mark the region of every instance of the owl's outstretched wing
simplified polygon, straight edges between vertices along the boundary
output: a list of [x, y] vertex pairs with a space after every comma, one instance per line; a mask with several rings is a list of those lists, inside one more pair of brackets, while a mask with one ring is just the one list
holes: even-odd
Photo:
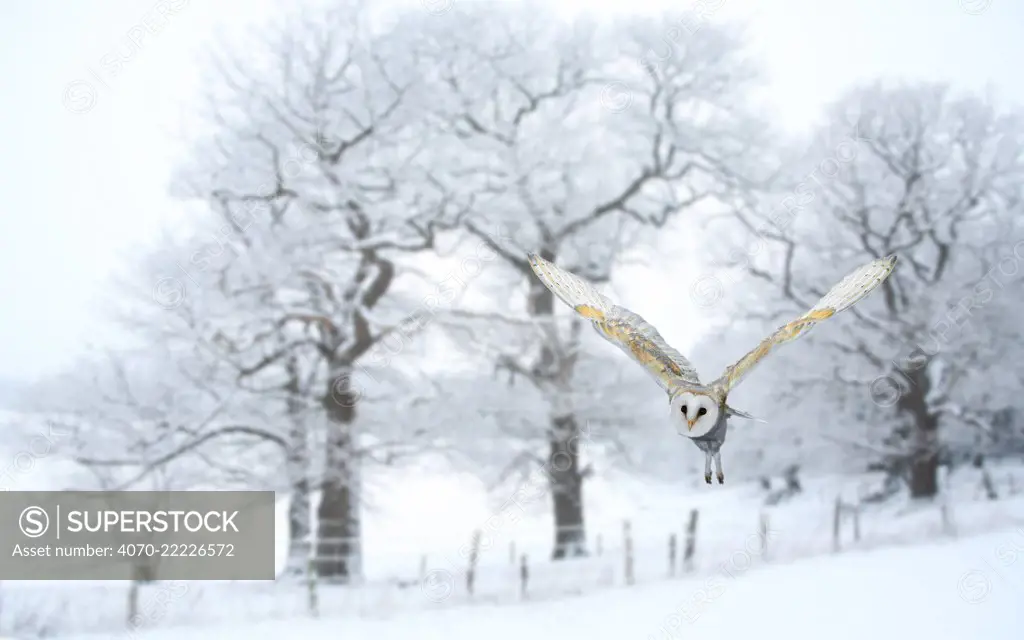
[[734, 387], [769, 353], [777, 346], [793, 340], [804, 334], [815, 325], [852, 306], [865, 297], [891, 274], [898, 258], [894, 255], [884, 258], [875, 260], [858, 268], [846, 276], [827, 293], [821, 299], [814, 307], [801, 317], [781, 327], [733, 365], [727, 368], [723, 374], [713, 385], [727, 393]]
[[655, 328], [637, 314], [615, 304], [588, 282], [574, 274], [559, 268], [549, 261], [534, 254], [529, 254], [530, 265], [540, 281], [560, 300], [575, 310], [578, 315], [591, 321], [598, 333], [644, 367], [664, 391], [671, 393], [676, 388], [700, 385], [696, 370], [686, 358], [666, 342]]

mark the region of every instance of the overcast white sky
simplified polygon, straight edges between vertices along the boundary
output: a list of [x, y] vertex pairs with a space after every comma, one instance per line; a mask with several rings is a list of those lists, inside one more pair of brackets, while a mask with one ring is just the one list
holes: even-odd
[[[5, 80], [0, 109], [0, 313], [0, 378], [32, 378], [65, 365], [97, 328], [98, 309], [92, 302], [123, 251], [152, 240], [158, 222], [176, 206], [165, 195], [181, 124], [198, 89], [196, 53], [215, 40], [217, 27], [265, 19], [273, 1], [141, 0], [38, 1], [7, 4], [0, 28], [0, 76]], [[822, 105], [851, 83], [882, 76], [947, 80], [960, 87], [983, 90], [990, 84], [1002, 99], [1024, 104], [1020, 65], [1024, 57], [1024, 3], [1014, 0], [864, 0], [840, 2], [821, 0], [704, 0], [720, 8], [715, 17], [744, 17], [752, 23], [755, 47], [771, 75], [774, 98], [785, 126], [796, 130], [810, 125]], [[658, 325], [667, 339], [684, 347], [689, 341], [684, 333], [698, 310], [688, 308], [686, 289], [694, 276], [668, 272], [648, 280], [651, 286], [677, 288], [682, 292], [675, 300], [633, 291], [629, 301], [644, 300], [636, 310], [655, 322], [671, 313], [684, 319], [674, 327]], [[161, 31], [140, 38], [141, 47], [113, 78], [101, 61], [114, 50], [130, 51], [130, 34], [138, 37], [143, 19]], [[589, 2], [570, 0], [562, 7], [596, 6], [609, 11], [646, 10], [660, 4], [655, 0]], [[68, 86], [79, 79], [91, 83], [95, 102], [85, 114], [72, 112], [90, 99], [80, 85]], [[677, 1], [663, 4], [683, 16], [691, 4]], [[156, 6], [177, 7], [177, 14], [161, 18]]]

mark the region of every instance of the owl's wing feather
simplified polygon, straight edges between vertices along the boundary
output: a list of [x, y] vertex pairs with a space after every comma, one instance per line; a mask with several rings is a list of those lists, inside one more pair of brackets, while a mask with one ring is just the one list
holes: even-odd
[[818, 323], [854, 305], [866, 296], [887, 278], [893, 271], [897, 258], [893, 256], [875, 260], [856, 269], [847, 275], [819, 300], [807, 313], [781, 327], [733, 365], [727, 368], [723, 374], [713, 385], [721, 389], [726, 393], [736, 386], [761, 360], [777, 346], [794, 340], [805, 333]]
[[688, 359], [667, 343], [656, 329], [639, 315], [614, 303], [599, 292], [592, 284], [572, 273], [562, 269], [537, 255], [529, 254], [530, 264], [538, 278], [560, 300], [575, 310], [578, 315], [591, 321], [597, 332], [645, 368], [660, 386], [669, 393], [678, 388], [700, 385], [696, 370]]

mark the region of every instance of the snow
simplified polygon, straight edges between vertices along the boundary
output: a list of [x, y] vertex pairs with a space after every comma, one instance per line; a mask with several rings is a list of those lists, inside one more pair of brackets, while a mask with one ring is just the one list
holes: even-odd
[[[144, 585], [139, 588], [139, 638], [203, 638], [252, 626], [269, 629], [312, 628], [349, 629], [356, 635], [400, 633], [386, 621], [408, 621], [416, 630], [434, 624], [471, 629], [485, 612], [513, 611], [515, 616], [535, 617], [539, 627], [552, 607], [582, 607], [576, 601], [595, 602], [595, 610], [629, 610], [634, 593], [645, 593], [661, 612], [648, 616], [648, 605], [638, 605], [636, 634], [658, 637], [660, 627], [697, 610], [692, 600], [702, 587], [712, 598], [693, 624], [732, 626], [717, 613], [768, 573], [781, 572], [802, 598], [822, 598], [811, 609], [801, 603], [800, 615], [815, 615], [834, 606], [828, 598], [849, 597], [860, 611], [888, 611], [874, 603], [877, 593], [820, 581], [811, 572], [841, 576], [852, 584], [893, 583], [905, 591], [899, 598], [925, 606], [936, 568], [905, 572], [892, 562], [891, 577], [850, 575], [862, 563], [883, 574], [890, 558], [934, 558], [920, 563], [946, 566], [953, 574], [942, 579], [948, 593], [976, 594], [983, 584], [971, 573], [962, 587], [956, 582], [969, 571], [986, 571], [996, 600], [1001, 589], [1024, 586], [1016, 556], [1024, 553], [1024, 516], [1024, 495], [1015, 494], [998, 479], [1020, 468], [993, 469], [1003, 499], [988, 502], [969, 469], [955, 473], [949, 486], [948, 518], [952, 531], [943, 525], [941, 504], [914, 505], [897, 496], [884, 505], [864, 506], [860, 518], [860, 541], [853, 541], [852, 522], [844, 520], [840, 554], [832, 560], [832, 527], [836, 495], [851, 503], [876, 479], [869, 476], [805, 478], [803, 493], [770, 509], [763, 506], [764, 493], [752, 484], [703, 487], [697, 492], [687, 487], [594, 478], [587, 495], [589, 558], [550, 562], [551, 527], [548, 496], [538, 495], [517, 518], [494, 517], [498, 510], [474, 509], [467, 484], [460, 495], [452, 486], [447, 509], [437, 504], [404, 510], [411, 491], [366, 514], [365, 579], [359, 586], [317, 585], [319, 623], [311, 622], [309, 585], [289, 577], [273, 582], [188, 582]], [[0, 585], [0, 632], [35, 637], [30, 631], [48, 630], [48, 637], [124, 632], [129, 585], [7, 581]], [[676, 533], [681, 551], [685, 523], [692, 507], [700, 511], [693, 573], [684, 580], [668, 576], [668, 535]], [[465, 591], [467, 544], [475, 527], [484, 528], [473, 597]], [[635, 584], [628, 586], [624, 572], [623, 519], [631, 521]], [[528, 555], [530, 573], [526, 603], [520, 595], [518, 562], [510, 562], [513, 544], [515, 557]], [[758, 531], [762, 514], [769, 518], [767, 552]], [[741, 596], [768, 602], [779, 594], [768, 588], [767, 595]], [[283, 534], [278, 537], [280, 563], [288, 541]], [[518, 620], [498, 628], [524, 628]]]
[[[897, 637], [898, 625], [930, 608], [958, 618], [936, 628], [959, 631], [989, 610], [1006, 627], [1000, 603], [1010, 593], [1020, 601], [1024, 588], [1018, 557], [1024, 550], [1024, 515], [1024, 475], [1019, 465], [990, 466], [1001, 500], [985, 500], [977, 470], [963, 467], [943, 482], [951, 531], [943, 522], [941, 503], [917, 505], [899, 496], [882, 505], [865, 505], [860, 516], [860, 541], [854, 541], [850, 519], [843, 521], [842, 554], [832, 557], [833, 508], [838, 495], [848, 504], [870, 494], [882, 477], [870, 474], [801, 477], [804, 492], [772, 508], [764, 507], [765, 492], [751, 481], [707, 487], [701, 477], [682, 473], [680, 481], [660, 483], [625, 473], [607, 473], [590, 478], [584, 496], [590, 558], [550, 562], [552, 524], [549, 495], [545, 491], [520, 493], [521, 486], [502, 487], [490, 493], [473, 477], [394, 468], [367, 477], [373, 488], [363, 511], [365, 581], [354, 587], [318, 585], [320, 622], [310, 619], [308, 585], [290, 578], [269, 582], [197, 582], [145, 585], [139, 588], [139, 610], [145, 627], [128, 634], [140, 638], [261, 638], [318, 637], [327, 630], [362, 637], [450, 632], [453, 639], [494, 628], [520, 634], [553, 628], [558, 619], [573, 620], [573, 633], [597, 638], [628, 629], [632, 635], [660, 639], [667, 624], [738, 635], [744, 624], [771, 624], [777, 617], [810, 618], [806, 632], [844, 638], [835, 630], [815, 631], [814, 624], [831, 624], [845, 634], [874, 624], [883, 637]], [[105, 632], [124, 638], [128, 585], [8, 581], [0, 583], [0, 632], [27, 639], [44, 630], [52, 637]], [[3, 458], [18, 461], [4, 477], [10, 490], [55, 489], [69, 479], [58, 451], [11, 441]], [[681, 550], [685, 524], [692, 508], [700, 512], [693, 574], [686, 579], [668, 578], [667, 543], [673, 533]], [[465, 590], [466, 548], [476, 527], [485, 531], [472, 598]], [[278, 568], [283, 568], [287, 546], [287, 500], [282, 493], [278, 505]], [[623, 526], [631, 522], [635, 585], [625, 586]], [[527, 603], [520, 596], [518, 559], [523, 553], [529, 557], [530, 576]], [[759, 528], [762, 515], [769, 517], [768, 552], [760, 547]], [[992, 592], [963, 614], [963, 599], [975, 599], [987, 589]], [[702, 611], [692, 600], [703, 589], [709, 596]], [[514, 494], [522, 511], [502, 509]], [[421, 571], [427, 575], [433, 592], [420, 586]], [[797, 610], [777, 598], [800, 598]], [[605, 611], [619, 611], [624, 618], [604, 620]], [[801, 637], [796, 628], [786, 627], [787, 636]], [[933, 637], [982, 637], [979, 633]], [[498, 615], [498, 625], [483, 622]]]
[[[135, 635], [140, 640], [262, 640], [347, 638], [460, 640], [577, 637], [589, 640], [701, 636], [726, 640], [776, 635], [792, 640], [843, 640], [928, 638], [932, 640], [1018, 640], [1024, 636], [1024, 614], [1019, 606], [1024, 594], [1024, 563], [1015, 561], [1024, 550], [1024, 526], [959, 541], [924, 545], [913, 548], [891, 548], [816, 558], [787, 565], [767, 565], [741, 572], [611, 589], [581, 597], [505, 605], [467, 605], [373, 619], [345, 617], [318, 620], [296, 619], [200, 629], [168, 629]], [[65, 636], [66, 640], [98, 640], [121, 635]]]

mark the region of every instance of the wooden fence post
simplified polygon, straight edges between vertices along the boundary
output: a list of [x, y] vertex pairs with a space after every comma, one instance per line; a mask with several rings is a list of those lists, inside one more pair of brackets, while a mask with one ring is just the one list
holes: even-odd
[[317, 618], [319, 614], [318, 589], [317, 572], [316, 560], [313, 556], [308, 559], [307, 574], [307, 601], [308, 611], [311, 617]]
[[982, 485], [988, 499], [992, 501], [998, 500], [999, 496], [995, 484], [987, 467], [982, 467]]
[[474, 593], [475, 572], [479, 555], [479, 551], [481, 535], [481, 531], [478, 529], [473, 532], [471, 542], [471, 546], [469, 558], [469, 564], [466, 576], [466, 585], [467, 593], [471, 598]]
[[139, 618], [138, 618], [139, 584], [138, 580], [133, 579], [130, 583], [127, 595], [127, 626], [134, 631], [138, 624]]
[[528, 596], [528, 590], [527, 592], [529, 575], [527, 555], [523, 554], [520, 559], [520, 595], [522, 599], [526, 599]]
[[693, 564], [695, 551], [696, 535], [698, 520], [698, 510], [692, 508], [686, 530], [686, 536], [683, 563], [685, 572], [692, 572], [694, 567]]
[[675, 533], [671, 533], [669, 538], [668, 547], [668, 574], [671, 578], [675, 576], [676, 568], [677, 544], [677, 537]]
[[840, 551], [840, 542], [842, 506], [841, 496], [837, 495], [835, 500], [833, 524], [833, 553]]
[[761, 512], [759, 520], [759, 529], [763, 547], [762, 548], [762, 559], [767, 561], [769, 554], [769, 546], [768, 533], [770, 529], [770, 524], [768, 512]]
[[629, 520], [625, 520], [623, 524], [624, 548], [624, 578], [627, 585], [634, 585], [634, 567], [633, 544], [631, 533], [631, 524]]

